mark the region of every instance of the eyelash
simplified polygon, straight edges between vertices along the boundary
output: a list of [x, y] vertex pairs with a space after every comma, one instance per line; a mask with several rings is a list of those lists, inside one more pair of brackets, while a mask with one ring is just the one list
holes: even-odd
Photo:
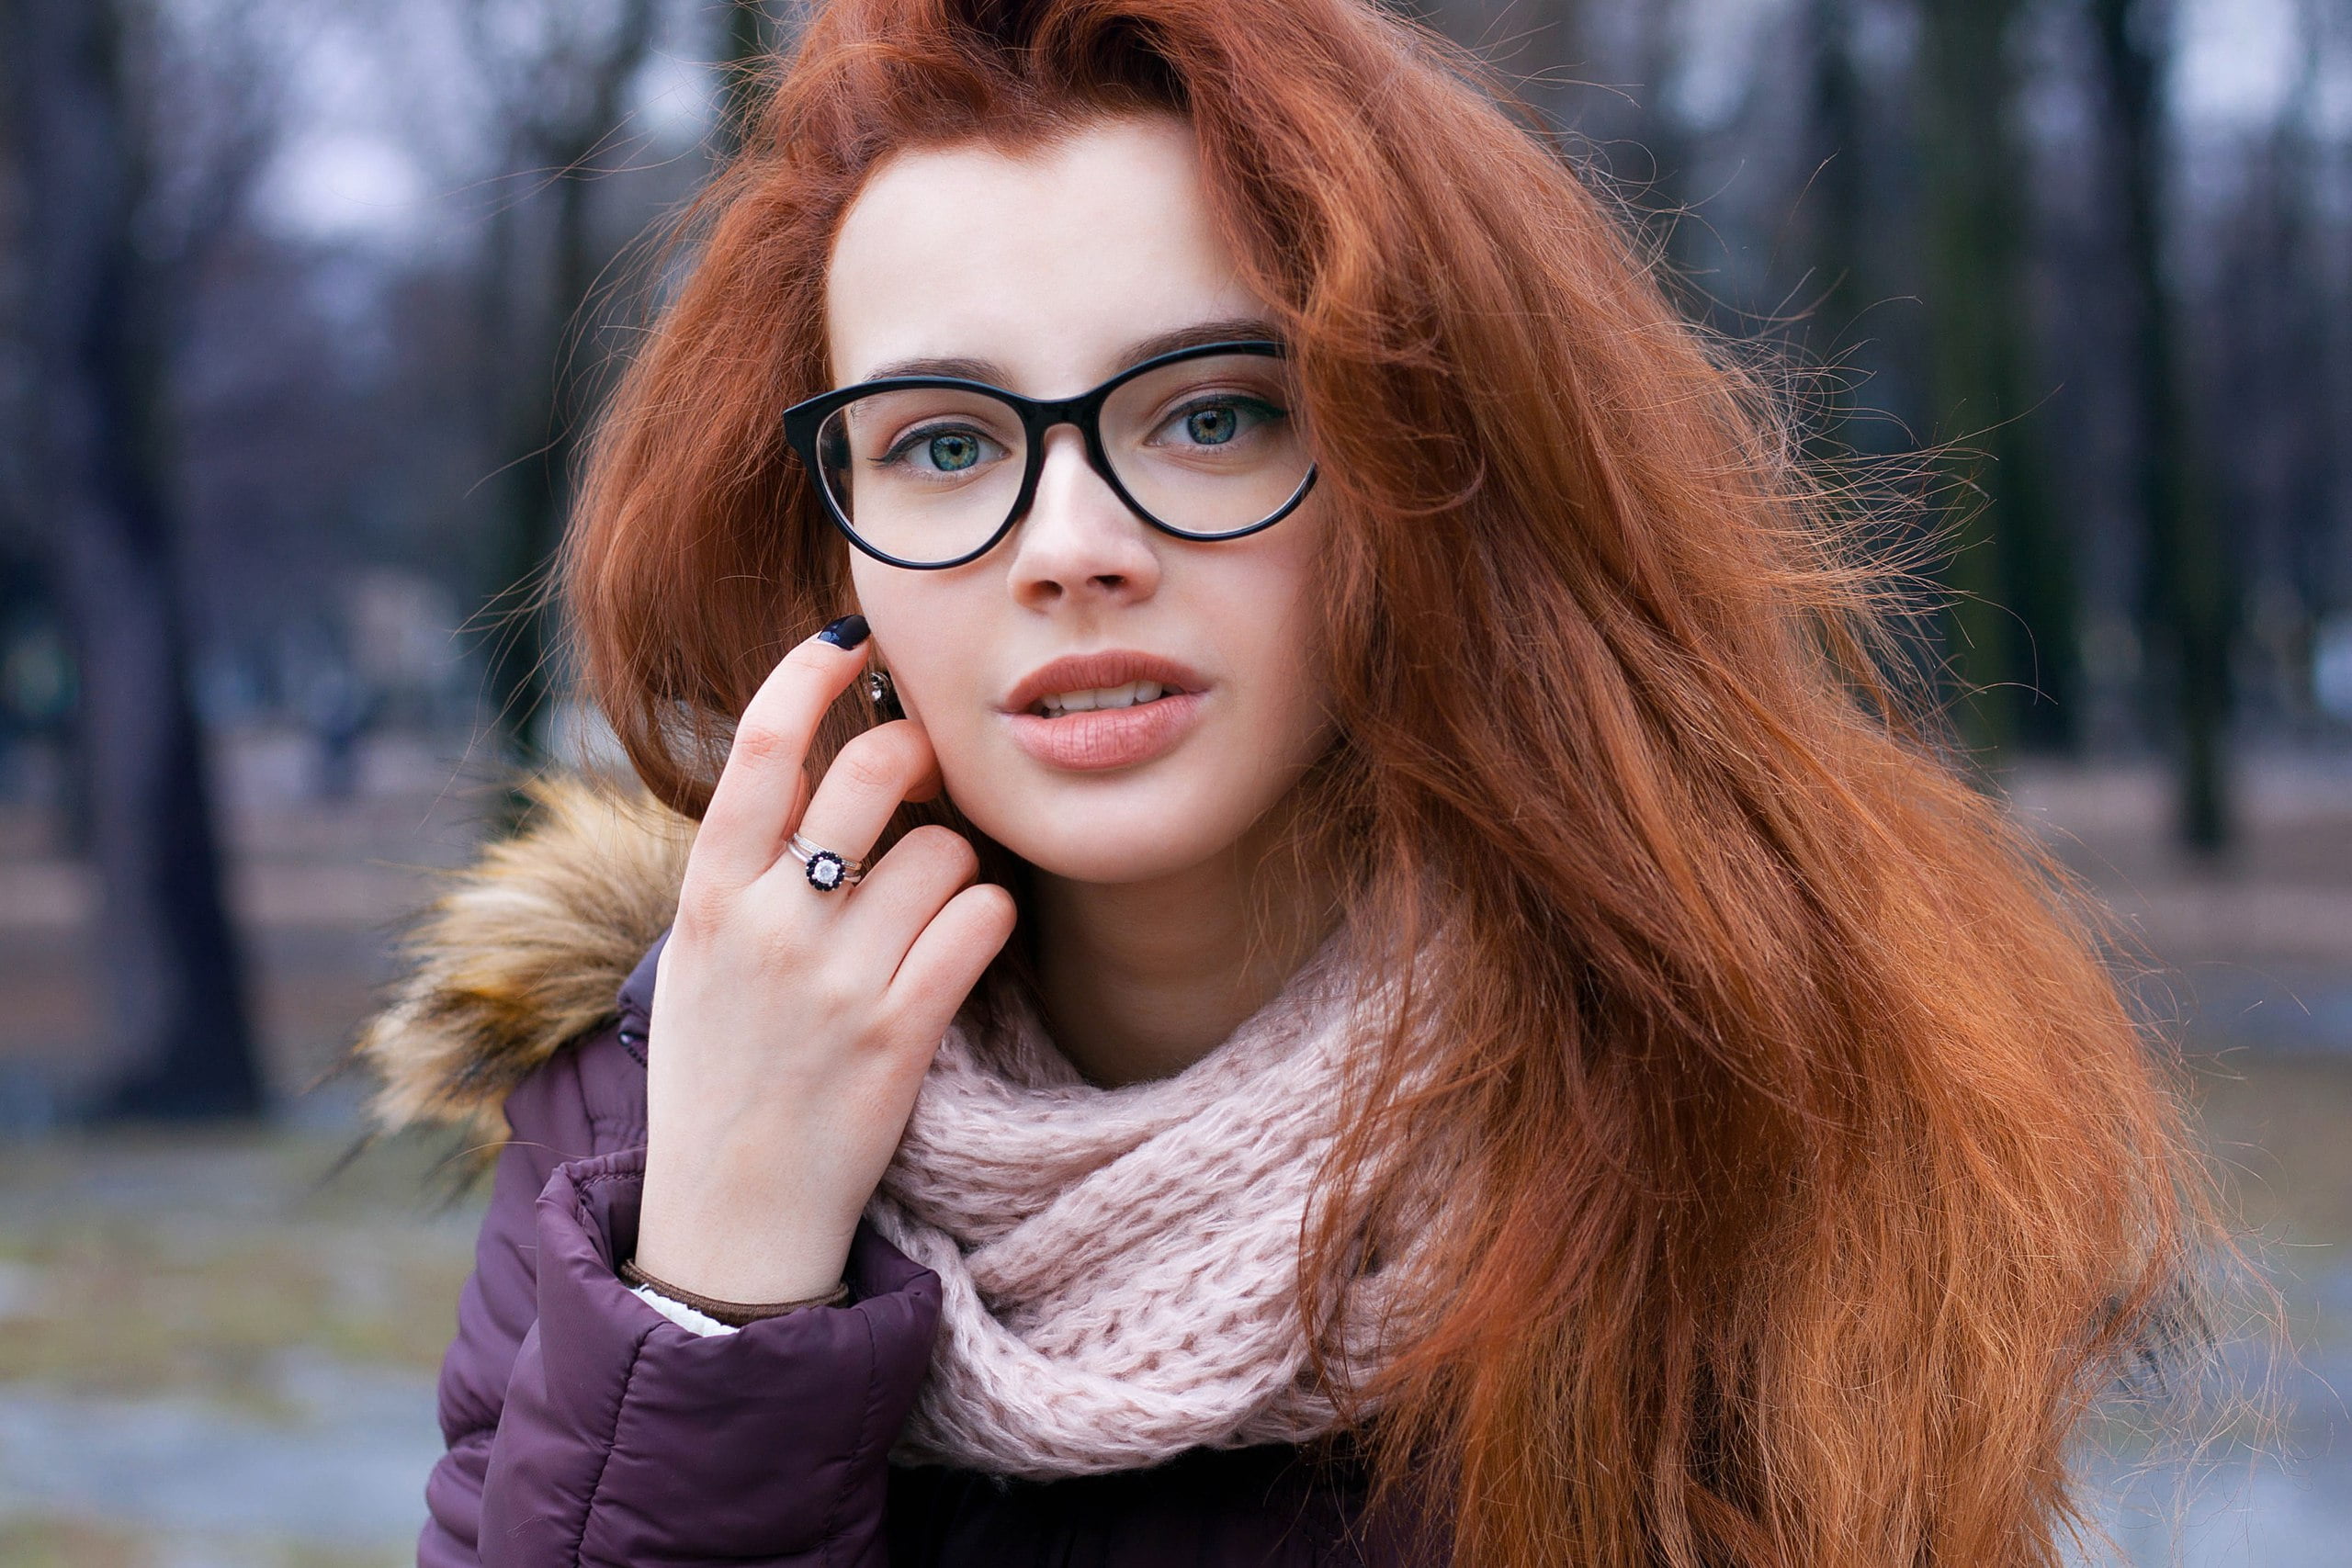
[[1155, 423], [1154, 429], [1203, 410], [1225, 407], [1239, 407], [1249, 409], [1272, 418], [1287, 417], [1287, 409], [1250, 392], [1233, 391], [1202, 395], [1170, 411]]
[[971, 426], [950, 423], [938, 423], [912, 430], [898, 437], [876, 462], [882, 464], [893, 463], [916, 444], [946, 434], [968, 433], [985, 440], [995, 440], [984, 431], [974, 430]]
[[[1199, 394], [1171, 409], [1154, 422], [1153, 430], [1198, 412], [1223, 407], [1238, 407], [1270, 419], [1287, 417], [1286, 408], [1251, 392], [1237, 389]], [[967, 433], [984, 440], [997, 440], [987, 432], [967, 424], [946, 423], [921, 426], [898, 436], [876, 461], [884, 465], [897, 461], [917, 443], [945, 434]]]

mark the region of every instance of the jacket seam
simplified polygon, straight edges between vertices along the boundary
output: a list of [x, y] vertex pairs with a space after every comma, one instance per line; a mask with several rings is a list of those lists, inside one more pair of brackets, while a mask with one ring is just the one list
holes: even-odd
[[869, 1314], [862, 1311], [857, 1314], [868, 1341], [865, 1409], [858, 1424], [856, 1443], [853, 1450], [843, 1482], [826, 1519], [820, 1551], [820, 1561], [829, 1566], [835, 1562], [835, 1545], [840, 1538], [840, 1518], [856, 1486], [872, 1439], [879, 1397], [880, 1351]]
[[572, 1553], [573, 1568], [583, 1568], [585, 1539], [593, 1521], [602, 1492], [602, 1485], [618, 1441], [619, 1429], [636, 1371], [642, 1359], [646, 1335], [641, 1335], [632, 1342], [629, 1362], [616, 1404], [609, 1435], [603, 1447], [595, 1477], [592, 1484]]
[[[632, 1340], [628, 1363], [616, 1404], [607, 1439], [603, 1446], [595, 1475], [591, 1486], [572, 1554], [573, 1568], [583, 1568], [585, 1541], [602, 1494], [603, 1483], [618, 1443], [619, 1430], [636, 1371], [643, 1359], [644, 1347], [652, 1331], [650, 1327]], [[575, 1179], [575, 1213], [582, 1226], [593, 1233], [596, 1226], [586, 1200], [585, 1188], [630, 1179], [635, 1173], [597, 1172]]]

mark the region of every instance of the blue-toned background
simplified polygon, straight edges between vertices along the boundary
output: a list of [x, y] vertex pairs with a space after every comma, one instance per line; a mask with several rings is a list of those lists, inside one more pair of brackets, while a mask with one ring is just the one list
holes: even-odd
[[[356, 1088], [321, 1080], [383, 979], [398, 919], [509, 813], [515, 768], [605, 754], [527, 593], [565, 517], [574, 440], [663, 277], [646, 235], [708, 175], [741, 72], [798, 13], [726, 0], [0, 0], [0, 1564], [383, 1564], [401, 1561], [435, 1452], [430, 1378], [464, 1272], [474, 1211], [435, 1202], [434, 1146], [396, 1145], [334, 1170], [356, 1131]], [[1793, 386], [1812, 447], [1829, 461], [1952, 447], [1929, 491], [1947, 598], [1926, 649], [1984, 773], [2136, 926], [2158, 970], [2136, 980], [2189, 1052], [2210, 1140], [2255, 1253], [2285, 1294], [2291, 1353], [2240, 1360], [2278, 1391], [2276, 1429], [2236, 1422], [2198, 1468], [2143, 1463], [2128, 1439], [2092, 1461], [2132, 1559], [2297, 1568], [2352, 1562], [2352, 10], [2336, 0], [1432, 0], [1418, 13], [1489, 55], [1642, 226], [1694, 317], [1814, 370]]]

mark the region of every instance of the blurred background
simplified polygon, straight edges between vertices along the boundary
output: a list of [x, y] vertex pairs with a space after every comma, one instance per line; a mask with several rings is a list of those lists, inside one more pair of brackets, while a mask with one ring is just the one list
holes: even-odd
[[[596, 751], [529, 594], [565, 517], [575, 443], [661, 279], [647, 241], [724, 154], [745, 63], [790, 38], [795, 11], [727, 0], [0, 0], [0, 1564], [375, 1564], [404, 1561], [437, 1442], [431, 1390], [478, 1211], [438, 1195], [435, 1146], [395, 1143], [338, 1168], [358, 1128], [359, 1087], [328, 1073], [392, 965], [400, 920], [505, 819], [514, 772]], [[2195, 1464], [2151, 1460], [2120, 1438], [2093, 1459], [2117, 1547], [2135, 1562], [2352, 1564], [2352, 1424], [2335, 1393], [2352, 1360], [2352, 6], [2339, 0], [1427, 0], [1415, 13], [1489, 55], [1629, 208], [1697, 318], [1804, 366], [1806, 434], [1825, 457], [1942, 448], [1932, 493], [1950, 540], [1938, 641], [1957, 726], [1985, 773], [2134, 924], [2160, 964], [2149, 995], [2188, 1051], [2208, 1133], [2256, 1253], [2285, 1295], [2290, 1337], [2274, 1430], [2241, 1425]]]

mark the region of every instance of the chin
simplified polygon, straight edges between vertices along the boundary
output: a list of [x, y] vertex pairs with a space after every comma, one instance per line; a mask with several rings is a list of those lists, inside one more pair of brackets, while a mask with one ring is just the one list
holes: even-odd
[[1112, 846], [1096, 843], [1046, 845], [1035, 853], [1015, 852], [1036, 870], [1065, 882], [1101, 886], [1148, 883], [1183, 870], [1197, 861], [1172, 858], [1166, 862], [1140, 860]]
[[1000, 787], [958, 790], [953, 769], [947, 771], [947, 793], [969, 821], [1002, 847], [1047, 875], [1087, 884], [1129, 884], [1152, 880], [1198, 867], [1240, 839], [1256, 813], [1228, 790], [1202, 786], [1202, 779], [1143, 773], [1078, 779], [1039, 779], [1028, 766], [1015, 766], [990, 781]]
[[1133, 820], [1125, 813], [1090, 813], [1083, 820], [1020, 820], [985, 830], [1008, 851], [1045, 874], [1069, 881], [1104, 885], [1146, 882], [1184, 871], [1214, 856], [1230, 841], [1170, 836], [1165, 823], [1142, 815]]

